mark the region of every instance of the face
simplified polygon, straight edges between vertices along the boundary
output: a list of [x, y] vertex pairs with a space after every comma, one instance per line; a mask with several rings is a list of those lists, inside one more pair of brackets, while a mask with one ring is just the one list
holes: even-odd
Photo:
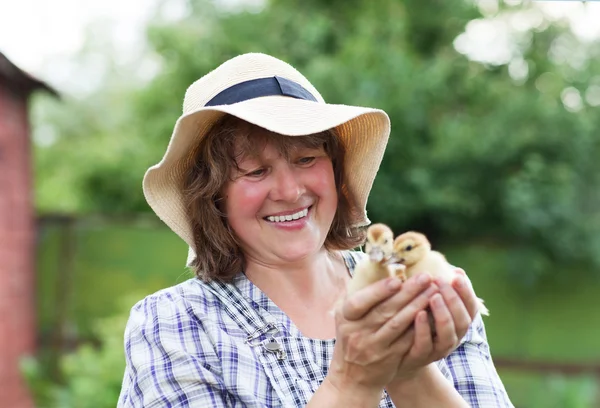
[[393, 245], [394, 251], [394, 256], [399, 263], [410, 266], [418, 262], [426, 256], [430, 249], [429, 243], [423, 235], [409, 232], [401, 235], [396, 238]]
[[337, 196], [332, 163], [323, 148], [309, 148], [299, 147], [293, 150], [287, 159], [273, 146], [267, 143], [264, 149], [257, 158], [242, 156], [238, 163], [240, 170], [235, 170], [232, 179], [226, 186], [224, 191], [226, 215], [230, 226], [241, 242], [242, 249], [248, 259], [267, 264], [298, 261], [318, 252], [322, 249], [337, 208]]
[[374, 262], [380, 262], [390, 257], [393, 252], [393, 246], [394, 236], [392, 230], [388, 227], [382, 224], [372, 224], [367, 230], [367, 238], [365, 246], [365, 252], [370, 255], [370, 259]]

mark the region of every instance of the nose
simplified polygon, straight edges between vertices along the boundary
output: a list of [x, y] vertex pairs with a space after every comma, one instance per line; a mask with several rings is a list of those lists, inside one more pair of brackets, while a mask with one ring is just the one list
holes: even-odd
[[285, 163], [287, 164], [277, 167], [274, 171], [274, 185], [271, 191], [270, 198], [275, 201], [284, 201], [294, 203], [300, 198], [304, 191], [303, 185], [299, 179], [299, 175], [292, 165]]

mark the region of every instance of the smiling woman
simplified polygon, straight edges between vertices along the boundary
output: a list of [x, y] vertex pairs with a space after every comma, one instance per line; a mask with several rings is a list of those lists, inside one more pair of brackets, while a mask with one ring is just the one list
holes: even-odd
[[[367, 199], [389, 137], [390, 127], [388, 115], [379, 109], [328, 104], [306, 78], [287, 63], [263, 54], [245, 54], [228, 61], [190, 86], [184, 101], [184, 113], [178, 120], [163, 160], [146, 172], [143, 185], [147, 201], [159, 217], [190, 246], [188, 262], [197, 277], [149, 296], [134, 306], [125, 332], [126, 369], [118, 407], [389, 407], [512, 407], [491, 361], [476, 298], [470, 285], [457, 273], [454, 282], [432, 282], [427, 274], [401, 283], [400, 279], [381, 280], [347, 295], [347, 289], [357, 260], [365, 255], [352, 249], [364, 242]], [[430, 306], [435, 321], [436, 339], [431, 334], [426, 311]]]
[[[358, 246], [364, 241], [364, 231], [357, 227], [346, 227], [352, 224], [349, 199], [341, 190], [343, 183], [344, 146], [340, 144], [335, 128], [317, 134], [291, 137], [276, 134], [231, 115], [224, 115], [206, 135], [194, 153], [194, 162], [185, 177], [185, 200], [194, 233], [195, 248], [199, 255], [190, 263], [199, 278], [205, 280], [217, 278], [228, 282], [244, 268], [245, 258], [242, 254], [243, 243], [261, 239], [255, 232], [264, 226], [273, 229], [267, 240], [291, 243], [289, 234], [273, 235], [279, 232], [304, 230], [309, 238], [315, 227], [319, 234], [316, 242], [302, 250], [309, 251], [324, 245], [332, 249], [350, 249]], [[242, 214], [247, 214], [247, 220], [254, 220], [253, 224], [243, 223]], [[316, 194], [315, 187], [324, 190], [322, 195]], [[262, 244], [274, 248], [269, 242]]]

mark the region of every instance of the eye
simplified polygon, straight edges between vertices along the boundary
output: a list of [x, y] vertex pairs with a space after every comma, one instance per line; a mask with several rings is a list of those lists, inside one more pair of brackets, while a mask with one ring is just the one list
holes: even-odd
[[413, 249], [412, 245], [409, 245], [405, 247], [406, 252], [407, 251], [411, 251]]
[[303, 157], [298, 160], [298, 163], [302, 165], [306, 165], [312, 163], [315, 159], [315, 157], [309, 156], [307, 157]]
[[252, 177], [259, 177], [265, 174], [266, 170], [264, 168], [260, 168], [249, 172], [245, 174], [245, 176]]

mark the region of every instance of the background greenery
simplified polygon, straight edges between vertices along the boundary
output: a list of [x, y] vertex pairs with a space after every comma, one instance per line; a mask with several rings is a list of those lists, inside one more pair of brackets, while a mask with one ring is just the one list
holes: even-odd
[[[468, 272], [493, 313], [486, 322], [494, 357], [561, 362], [599, 362], [600, 320], [593, 311], [600, 288], [600, 128], [600, 45], [577, 39], [562, 21], [550, 21], [533, 6], [496, 2], [389, 0], [339, 0], [267, 1], [261, 6], [229, 8], [207, 0], [188, 0], [186, 15], [174, 21], [163, 19], [160, 7], [147, 31], [148, 44], [137, 64], [123, 64], [114, 59], [111, 48], [97, 39], [106, 27], [90, 27], [90, 38], [78, 57], [83, 64], [100, 59], [104, 67], [98, 90], [85, 95], [66, 95], [60, 104], [40, 98], [35, 105], [35, 119], [39, 125], [35, 143], [36, 198], [40, 215], [59, 212], [77, 217], [73, 223], [45, 223], [41, 229], [39, 265], [41, 336], [48, 339], [48, 352], [25, 366], [42, 404], [64, 406], [113, 406], [123, 372], [118, 367], [123, 324], [107, 323], [98, 330], [97, 318], [124, 319], [134, 300], [122, 301], [129, 292], [141, 296], [186, 279], [184, 244], [156, 223], [141, 193], [141, 179], [146, 168], [159, 160], [166, 146], [188, 85], [230, 57], [249, 51], [266, 52], [294, 64], [317, 87], [328, 102], [373, 106], [386, 110], [392, 121], [392, 136], [368, 205], [370, 219], [388, 223], [396, 231], [416, 229], [426, 232], [437, 247]], [[599, 403], [598, 379], [586, 374], [573, 377], [533, 374], [507, 369], [500, 372], [515, 403], [522, 407], [592, 407]], [[512, 49], [503, 61], [479, 62], [457, 51], [471, 26], [487, 21], [506, 22]], [[64, 360], [57, 359], [67, 348], [77, 352]], [[94, 347], [75, 347], [85, 340], [93, 341]], [[153, 67], [153, 76], [141, 75], [147, 66]], [[513, 24], [519, 18], [529, 24]]]

